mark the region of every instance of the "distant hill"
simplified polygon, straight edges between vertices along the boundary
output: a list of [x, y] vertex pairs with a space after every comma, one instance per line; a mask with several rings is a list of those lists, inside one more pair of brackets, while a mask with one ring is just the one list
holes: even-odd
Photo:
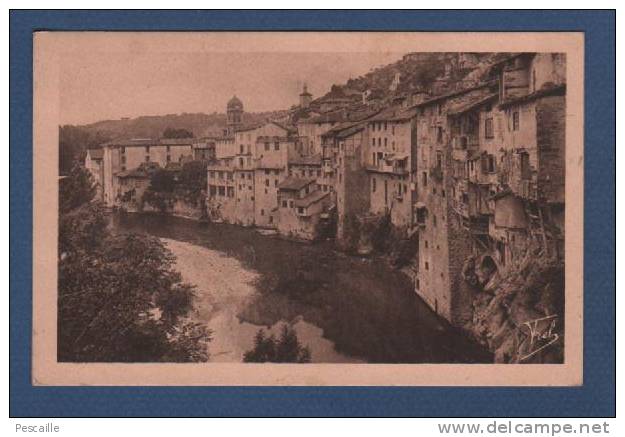
[[[203, 113], [184, 113], [180, 114], [171, 114], [160, 116], [145, 116], [129, 119], [106, 120], [76, 127], [93, 134], [99, 131], [101, 136], [112, 138], [151, 138], [160, 137], [167, 128], [184, 129], [193, 132], [195, 138], [211, 135], [221, 134], [226, 125], [226, 115], [222, 113], [207, 114]], [[251, 113], [243, 113], [243, 123], [259, 123], [268, 119], [278, 118], [284, 116], [284, 111], [272, 111], [274, 112]]]
[[[112, 120], [106, 120], [84, 125], [67, 125], [59, 127], [59, 158], [60, 174], [67, 174], [74, 162], [84, 160], [87, 148], [94, 148], [105, 142], [115, 139], [124, 138], [157, 138], [162, 136], [167, 129], [184, 130], [191, 131], [196, 138], [213, 135], [221, 135], [226, 125], [226, 115], [222, 113], [205, 114], [201, 113], [184, 113], [159, 116], [145, 116]], [[259, 123], [269, 119], [276, 119], [284, 116], [287, 111], [272, 111], [274, 112], [248, 113], [243, 113], [243, 124]]]

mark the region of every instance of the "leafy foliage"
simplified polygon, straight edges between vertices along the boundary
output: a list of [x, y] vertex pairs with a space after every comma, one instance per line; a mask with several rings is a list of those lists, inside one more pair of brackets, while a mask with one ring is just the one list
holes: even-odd
[[[100, 204], [87, 201], [80, 204], [71, 197], [86, 199], [86, 196], [72, 196], [69, 191], [61, 190], [61, 205], [72, 205], [61, 210], [59, 224], [58, 361], [89, 362], [207, 361], [208, 357], [207, 349], [210, 333], [205, 326], [184, 319], [193, 305], [194, 287], [182, 282], [180, 274], [173, 269], [175, 258], [157, 238], [134, 234], [114, 235], [108, 231], [106, 218]], [[84, 180], [79, 172], [72, 172], [67, 181], [80, 193], [89, 192], [86, 187], [79, 187]]]
[[192, 138], [194, 137], [193, 132], [190, 131], [186, 129], [180, 128], [182, 129], [177, 129], [168, 127], [163, 133], [163, 138], [175, 139], [176, 138]]
[[149, 189], [154, 192], [172, 192], [175, 187], [175, 181], [174, 176], [172, 172], [164, 169], [159, 169], [152, 174], [150, 180], [150, 184]]
[[69, 211], [81, 205], [92, 201], [95, 195], [96, 191], [93, 180], [89, 172], [83, 167], [75, 163], [69, 172], [69, 176], [61, 179], [59, 185], [59, 208], [61, 213]]
[[243, 362], [254, 362], [258, 363], [263, 362], [286, 363], [309, 363], [311, 360], [311, 354], [309, 348], [300, 344], [295, 331], [289, 324], [283, 324], [281, 334], [278, 339], [272, 334], [268, 337], [264, 330], [260, 329], [256, 334], [254, 340], [254, 349], [244, 353]]
[[87, 148], [97, 148], [103, 143], [110, 140], [111, 136], [107, 133], [97, 130], [88, 130], [77, 126], [68, 125], [59, 127], [59, 165], [60, 175], [67, 175], [75, 164], [84, 160]]

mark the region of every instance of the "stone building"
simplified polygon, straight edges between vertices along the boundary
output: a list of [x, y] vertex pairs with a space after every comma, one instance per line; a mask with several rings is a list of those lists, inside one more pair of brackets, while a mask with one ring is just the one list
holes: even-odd
[[233, 158], [222, 158], [208, 166], [208, 192], [206, 201], [207, 213], [210, 220], [219, 223], [237, 223], [236, 183], [234, 176], [234, 167], [232, 163]]
[[85, 167], [89, 172], [92, 176], [96, 191], [96, 198], [102, 200], [103, 198], [104, 175], [103, 170], [103, 155], [104, 157], [103, 149], [88, 149], [86, 154], [85, 161]]
[[418, 111], [418, 199], [414, 206], [414, 217], [419, 227], [418, 263], [415, 270], [415, 290], [438, 313], [457, 326], [463, 326], [472, 316], [472, 301], [478, 289], [485, 286], [495, 275], [500, 276], [517, 266], [530, 244], [540, 244], [543, 252], [561, 258], [564, 232], [565, 104], [565, 60], [561, 54], [517, 54], [493, 65], [489, 71], [491, 81], [479, 86], [428, 100], [416, 107]]
[[137, 169], [141, 165], [145, 163], [154, 163], [163, 168], [172, 162], [178, 162], [184, 157], [193, 157], [193, 146], [194, 140], [190, 138], [178, 139], [135, 139], [111, 141], [102, 145], [102, 163], [101, 170], [102, 192], [102, 201], [109, 207], [118, 206], [120, 191], [119, 180], [117, 176], [120, 172]]
[[278, 185], [278, 222], [277, 229], [280, 234], [290, 238], [302, 240], [315, 240], [318, 235], [318, 225], [330, 206], [329, 193], [325, 193], [319, 190], [314, 179], [303, 179], [290, 176]]
[[278, 184], [287, 177], [287, 172], [289, 156], [297, 154], [297, 140], [286, 136], [258, 136], [256, 144], [255, 175], [255, 225], [264, 228], [273, 228], [277, 227], [278, 189]]
[[235, 132], [241, 128], [243, 124], [242, 118], [244, 110], [242, 101], [235, 96], [233, 96], [227, 103], [227, 109], [226, 113], [227, 119], [226, 136], [233, 136]]
[[345, 222], [348, 217], [358, 218], [369, 211], [370, 203], [369, 176], [364, 165], [367, 138], [366, 123], [362, 122], [346, 123], [335, 128], [326, 134], [326, 142], [332, 141], [333, 147], [325, 149], [337, 151], [331, 155], [336, 174], [332, 176], [336, 193], [337, 231], [337, 239], [341, 245], [345, 237]]
[[367, 141], [363, 152], [364, 164], [370, 176], [370, 212], [380, 215], [389, 215], [394, 226], [406, 232], [412, 228], [413, 224], [412, 206], [415, 200], [416, 192], [415, 188], [417, 144], [416, 113], [414, 109], [404, 109], [400, 107], [391, 107], [367, 120]]
[[309, 93], [306, 84], [304, 84], [302, 93], [299, 96], [299, 102], [300, 108], [305, 109], [307, 109], [310, 105], [312, 101], [312, 94]]
[[193, 160], [211, 161], [216, 159], [216, 138], [205, 137], [194, 141], [193, 146]]
[[482, 100], [493, 93], [487, 84], [481, 86], [433, 98], [415, 106], [417, 117], [417, 154], [416, 177], [417, 197], [413, 207], [413, 219], [418, 227], [418, 253], [415, 268], [415, 290], [434, 311], [459, 327], [471, 318], [472, 294], [462, 279], [462, 267], [466, 258], [471, 252], [471, 242], [460, 217], [452, 213], [452, 202], [455, 186], [453, 176], [454, 172], [452, 146], [454, 142], [452, 132], [452, 124], [448, 113], [465, 105], [471, 105]]

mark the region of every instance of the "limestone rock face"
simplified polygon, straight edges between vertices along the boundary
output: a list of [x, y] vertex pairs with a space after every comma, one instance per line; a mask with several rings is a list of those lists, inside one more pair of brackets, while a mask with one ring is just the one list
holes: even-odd
[[[476, 288], [481, 288], [475, 295], [473, 301], [473, 318], [466, 328], [475, 339], [494, 353], [495, 363], [563, 363], [564, 337], [564, 264], [562, 260], [547, 255], [535, 247], [530, 247], [525, 254], [516, 265], [509, 267], [507, 271], [494, 273], [486, 283]], [[469, 260], [465, 265], [464, 278], [474, 283], [477, 274], [470, 271], [473, 263]]]

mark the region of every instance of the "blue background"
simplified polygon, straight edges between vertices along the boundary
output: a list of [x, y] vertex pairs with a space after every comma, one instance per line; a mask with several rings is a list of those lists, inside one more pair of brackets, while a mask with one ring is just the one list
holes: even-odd
[[[354, 12], [296, 11], [124, 11], [12, 11], [10, 17], [10, 385], [10, 412], [11, 416], [317, 416], [517, 416], [615, 416], [615, 11], [360, 11]], [[585, 169], [584, 364], [584, 386], [576, 388], [384, 388], [362, 387], [294, 388], [124, 387], [34, 387], [30, 384], [32, 296], [32, 35], [34, 30], [357, 30], [438, 31], [585, 31]]]

